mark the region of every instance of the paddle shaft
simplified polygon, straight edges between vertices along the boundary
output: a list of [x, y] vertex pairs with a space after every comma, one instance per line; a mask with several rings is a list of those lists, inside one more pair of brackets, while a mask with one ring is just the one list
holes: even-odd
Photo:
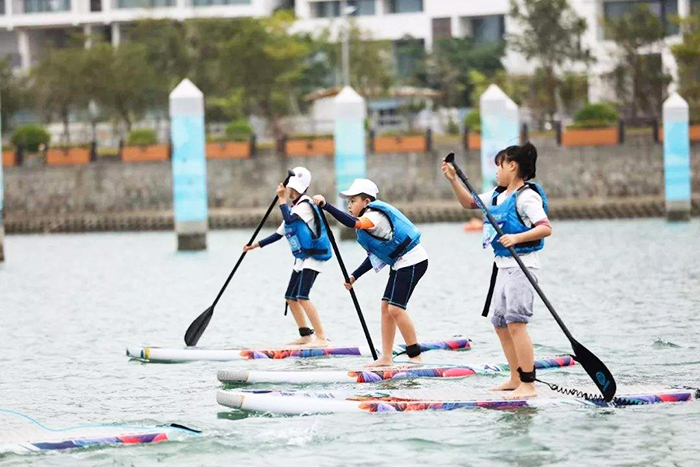
[[[212, 308], [215, 307], [241, 263], [247, 253], [245, 250], [240, 256], [238, 260], [219, 293], [212, 304]], [[268, 208], [265, 214], [252, 235], [247, 245], [251, 246], [270, 214], [278, 200], [276, 195], [272, 202]]]
[[[329, 239], [343, 275], [345, 282], [349, 284], [350, 280], [347, 270], [343, 261], [333, 233], [330, 227], [324, 212], [322, 209], [319, 209], [320, 215], [328, 233]], [[360, 321], [362, 327], [368, 344], [373, 358], [376, 361], [378, 357], [362, 312], [357, 298], [353, 288], [350, 288], [349, 291]]]
[[[214, 301], [211, 307], [213, 309], [216, 305], [223, 294], [228, 285], [247, 253], [245, 250], [241, 255], [220, 291]], [[247, 245], [250, 246], [254, 241], [263, 226], [274, 208], [275, 205], [279, 197], [275, 196], [263, 217], [251, 237]], [[294, 174], [290, 169], [286, 178], [282, 184], [286, 186], [290, 178]]]
[[[511, 246], [508, 249], [511, 254], [550, 312], [564, 333], [571, 343], [579, 344], [573, 337], [570, 332], [557, 313], [552, 305], [539, 286], [536, 280], [522, 261], [515, 248]], [[477, 205], [487, 218], [490, 223], [495, 229], [499, 236], [505, 235], [503, 231], [484, 204], [466, 176], [454, 161], [450, 162], [455, 169], [457, 175], [467, 188], [472, 196]]]

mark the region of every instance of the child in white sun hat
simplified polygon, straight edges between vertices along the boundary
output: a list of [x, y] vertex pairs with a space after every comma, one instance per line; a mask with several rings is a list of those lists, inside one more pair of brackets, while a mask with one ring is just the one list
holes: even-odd
[[390, 204], [377, 200], [379, 189], [370, 179], [356, 179], [348, 189], [340, 193], [341, 197], [347, 199], [349, 214], [338, 209], [327, 202], [322, 195], [313, 196], [314, 201], [345, 226], [356, 229], [358, 243], [368, 252], [368, 258], [350, 275], [350, 282], [344, 285], [349, 289], [365, 273], [374, 268], [377, 272], [387, 265], [391, 268], [388, 282], [381, 302], [382, 344], [382, 356], [371, 366], [388, 366], [393, 364], [392, 353], [397, 326], [407, 346], [406, 352], [412, 362], [421, 362], [421, 350], [412, 320], [406, 311], [407, 304], [416, 286], [427, 270], [428, 264], [428, 254], [420, 243], [421, 234], [414, 224], [401, 212]]
[[[332, 254], [331, 246], [325, 226], [320, 218], [319, 209], [306, 193], [311, 181], [311, 173], [304, 167], [293, 168], [294, 176], [290, 177], [286, 189], [281, 183], [276, 189], [284, 221], [274, 234], [249, 246], [244, 246], [244, 252], [267, 246], [286, 236], [295, 259], [291, 277], [285, 295], [286, 302], [291, 310], [299, 331], [300, 337], [289, 344], [311, 346], [327, 346], [328, 342], [317, 310], [309, 298], [311, 289], [325, 262], [331, 258]], [[310, 322], [312, 327], [307, 324], [307, 317]]]

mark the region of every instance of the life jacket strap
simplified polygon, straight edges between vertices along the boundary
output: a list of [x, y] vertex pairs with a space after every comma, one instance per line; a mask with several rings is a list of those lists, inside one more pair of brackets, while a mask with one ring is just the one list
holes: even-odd
[[498, 272], [498, 268], [495, 262], [493, 264], [492, 271], [489, 288], [487, 295], [482, 313], [482, 317], [487, 317], [489, 313], [491, 303], [495, 287]]
[[399, 257], [404, 251], [412, 242], [413, 240], [409, 237], [408, 237], [388, 256], [392, 259], [395, 259]]

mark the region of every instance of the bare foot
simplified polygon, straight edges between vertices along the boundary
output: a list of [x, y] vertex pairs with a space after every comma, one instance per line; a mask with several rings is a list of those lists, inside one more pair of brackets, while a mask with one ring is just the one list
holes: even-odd
[[393, 360], [391, 359], [384, 358], [382, 357], [377, 360], [370, 363], [364, 366], [366, 368], [387, 367], [393, 366], [394, 364]]
[[513, 391], [518, 388], [521, 384], [522, 383], [518, 380], [514, 380], [512, 379], [498, 386], [493, 387], [488, 390], [492, 391]]
[[506, 395], [504, 395], [504, 399], [524, 399], [537, 397], [537, 390], [534, 383], [521, 383], [517, 389]]
[[408, 362], [415, 364], [422, 364], [423, 362], [423, 361], [420, 355], [419, 356], [413, 357], [408, 359]]
[[303, 336], [296, 340], [288, 343], [285, 345], [305, 345], [309, 344], [312, 340], [312, 336]]
[[325, 338], [319, 338], [317, 335], [313, 340], [306, 344], [303, 344], [304, 347], [317, 348], [328, 347], [329, 343], [329, 341]]

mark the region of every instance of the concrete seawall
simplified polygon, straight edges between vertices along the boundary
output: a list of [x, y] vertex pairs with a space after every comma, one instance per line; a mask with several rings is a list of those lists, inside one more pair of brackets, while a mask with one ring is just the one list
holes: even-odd
[[[34, 232], [63, 232], [172, 229], [172, 182], [170, 162], [129, 164], [113, 161], [99, 161], [88, 165], [56, 167], [32, 166], [5, 169], [5, 225], [7, 233]], [[663, 149], [648, 139], [630, 137], [625, 145], [608, 147], [562, 148], [548, 140], [533, 140], [539, 151], [537, 180], [545, 186], [552, 201], [552, 218], [633, 217], [663, 215]], [[257, 158], [242, 160], [209, 160], [208, 165], [208, 186], [211, 228], [225, 228], [255, 225], [274, 196], [274, 188], [284, 176], [287, 168], [302, 165], [310, 169], [313, 175], [311, 191], [335, 199], [333, 160], [327, 157], [281, 158], [271, 153], [262, 152]], [[432, 153], [394, 154], [370, 154], [367, 160], [368, 176], [379, 185], [381, 198], [402, 207], [418, 222], [457, 221], [473, 216], [458, 206], [440, 170], [440, 160], [453, 150], [465, 172], [480, 184], [479, 152], [462, 150], [453, 146], [436, 144]], [[700, 190], [700, 146], [694, 145], [693, 150], [693, 213], [698, 216], [698, 198]], [[270, 222], [280, 221], [276, 215]]]

